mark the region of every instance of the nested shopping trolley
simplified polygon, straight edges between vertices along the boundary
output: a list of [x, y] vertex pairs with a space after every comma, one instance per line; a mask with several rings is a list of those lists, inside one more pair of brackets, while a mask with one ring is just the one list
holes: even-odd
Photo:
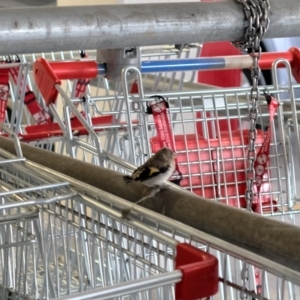
[[[33, 74], [33, 62], [41, 56], [51, 62], [57, 62], [52, 67], [58, 71], [59, 80], [63, 80], [64, 97], [82, 99], [87, 93], [99, 97], [116, 94], [120, 87], [113, 82], [109, 82], [101, 76], [97, 79], [93, 78], [98, 74], [93, 69], [95, 65], [91, 60], [95, 59], [95, 51], [71, 52], [48, 53], [14, 56], [3, 56], [0, 66], [1, 102], [1, 121], [19, 135], [20, 140], [49, 149], [53, 149], [55, 141], [60, 141], [56, 145], [56, 152], [67, 153], [75, 157], [77, 153], [71, 152], [70, 140], [66, 141], [66, 131], [63, 125], [65, 117], [61, 113], [61, 101], [53, 101], [59, 110], [59, 115], [51, 110], [50, 102], [45, 101], [34, 81]], [[91, 119], [87, 118], [93, 128], [92, 131], [96, 131], [98, 136], [107, 136], [107, 129], [113, 129], [122, 133], [126, 130], [126, 124], [113, 118], [118, 119], [115, 105], [109, 97], [104, 105], [111, 113], [100, 113], [93, 115]], [[191, 52], [187, 49], [178, 49], [172, 46], [148, 47], [141, 52], [142, 57], [161, 59], [175, 58], [180, 56], [189, 57]], [[87, 135], [93, 136], [92, 132], [87, 130], [73, 113], [67, 117], [74, 133], [90, 144], [98, 138], [92, 137], [87, 138]], [[90, 103], [79, 100], [73, 103], [86, 119], [85, 112], [89, 115]], [[88, 64], [82, 69], [76, 65], [64, 67], [64, 60], [85, 60]], [[104, 138], [107, 144], [101, 147], [110, 151], [116, 143]], [[162, 77], [158, 75], [147, 80], [157, 85]], [[104, 65], [98, 70], [104, 76], [106, 72]], [[191, 47], [199, 54], [200, 45]], [[168, 84], [172, 87], [173, 81], [168, 80]], [[89, 78], [80, 78], [86, 76]]]
[[[216, 257], [190, 244], [181, 242], [173, 237], [162, 233], [155, 228], [148, 227], [141, 222], [127, 222], [119, 211], [101, 203], [98, 198], [100, 194], [94, 193], [92, 197], [86, 195], [86, 191], [80, 189], [67, 181], [63, 181], [54, 174], [47, 174], [27, 164], [23, 157], [13, 157], [1, 150], [0, 169], [1, 182], [0, 227], [0, 291], [2, 299], [48, 299], [52, 298], [73, 299], [77, 297], [93, 299], [191, 299], [207, 297], [216, 293], [218, 289], [218, 261]], [[16, 138], [9, 129], [1, 128]], [[23, 154], [19, 147], [18, 154]]]
[[[220, 88], [192, 83], [196, 70], [207, 68], [211, 62], [221, 68], [231, 66], [251, 67], [252, 61], [248, 55], [215, 59], [172, 59], [152, 60], [147, 56], [139, 69], [133, 65], [123, 69], [116, 84], [102, 77], [106, 74], [106, 65], [93, 60], [69, 61], [53, 61], [42, 58], [37, 59], [32, 66], [34, 79], [40, 93], [38, 97], [52, 117], [50, 124], [35, 124], [23, 127], [23, 132], [20, 136], [23, 141], [38, 142], [56, 139], [56, 151], [97, 164], [125, 172], [122, 168], [118, 169], [110, 160], [120, 158], [136, 166], [142, 163], [163, 145], [172, 146], [177, 154], [177, 181], [183, 187], [201, 196], [246, 209], [245, 191], [247, 186], [247, 168], [249, 137], [249, 119], [251, 87]], [[264, 148], [266, 139], [270, 141], [268, 156], [263, 154], [256, 163], [266, 162], [266, 171], [254, 183], [252, 210], [265, 215], [290, 215], [294, 217], [298, 209], [299, 189], [296, 184], [298, 171], [297, 165], [300, 157], [299, 121], [299, 49], [293, 48], [286, 52], [261, 55], [260, 67], [272, 69], [273, 85], [260, 86], [255, 134], [255, 148], [257, 153]], [[76, 89], [87, 85], [88, 80], [98, 75], [98, 79], [89, 81], [89, 85], [79, 98], [74, 96]], [[279, 69], [286, 72], [287, 83], [279, 83], [277, 73]], [[179, 73], [183, 68], [192, 72], [187, 81]], [[62, 105], [61, 112], [58, 105]]]
[[[80, 182], [47, 168], [0, 150], [1, 197], [0, 216], [1, 241], [0, 246], [0, 271], [1, 294], [3, 299], [200, 299], [212, 298], [221, 299], [296, 299], [300, 291], [299, 272], [248, 251], [150, 211], [141, 207], [136, 207], [127, 219], [122, 217], [122, 210], [130, 208], [132, 203]], [[4, 128], [8, 134], [12, 133]]]

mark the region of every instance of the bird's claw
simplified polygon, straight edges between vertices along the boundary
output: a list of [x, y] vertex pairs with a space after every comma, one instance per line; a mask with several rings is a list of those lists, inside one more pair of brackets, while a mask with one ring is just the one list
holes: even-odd
[[122, 214], [122, 218], [125, 219], [129, 219], [127, 218], [131, 211], [130, 209], [122, 209], [121, 214]]

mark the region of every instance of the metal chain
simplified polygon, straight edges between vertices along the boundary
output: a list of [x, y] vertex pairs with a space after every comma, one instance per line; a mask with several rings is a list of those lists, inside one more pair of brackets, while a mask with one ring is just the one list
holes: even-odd
[[252, 87], [250, 93], [251, 106], [249, 116], [250, 120], [249, 139], [249, 146], [247, 156], [248, 163], [247, 174], [247, 179], [245, 196], [248, 210], [252, 210], [252, 204], [254, 195], [253, 192], [253, 182], [255, 178], [254, 164], [256, 155], [255, 154], [256, 128], [257, 115], [258, 115], [257, 101], [259, 96], [258, 83], [260, 76], [259, 57], [260, 59], [261, 51], [260, 42], [268, 29], [270, 21], [269, 18], [269, 13], [270, 7], [269, 0], [235, 0], [238, 2], [243, 4], [244, 8], [244, 15], [248, 22], [248, 25], [245, 30], [244, 40], [232, 42], [236, 47], [243, 50], [248, 50], [252, 57], [253, 63], [251, 70]]
[[[233, 42], [236, 47], [243, 50], [248, 50], [252, 57], [253, 63], [251, 70], [252, 87], [250, 93], [250, 108], [249, 117], [250, 121], [249, 138], [249, 144], [247, 156], [248, 165], [247, 172], [247, 178], [245, 196], [248, 210], [252, 211], [252, 205], [254, 196], [253, 189], [253, 184], [255, 177], [254, 163], [256, 156], [255, 150], [256, 132], [256, 125], [258, 113], [257, 102], [259, 95], [258, 84], [261, 71], [259, 65], [259, 60], [261, 53], [260, 43], [269, 26], [270, 21], [268, 16], [270, 8], [269, 0], [235, 0], [238, 2], [243, 4], [245, 16], [248, 22], [248, 25], [245, 30], [244, 40]], [[246, 264], [242, 271], [241, 277], [244, 287], [248, 286], [248, 267]], [[249, 298], [243, 291], [240, 296], [242, 300]]]

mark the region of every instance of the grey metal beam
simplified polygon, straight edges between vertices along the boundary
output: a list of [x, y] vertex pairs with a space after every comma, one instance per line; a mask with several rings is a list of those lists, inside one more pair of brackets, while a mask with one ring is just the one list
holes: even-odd
[[[242, 4], [238, 3], [234, 0], [223, 2], [200, 3], [195, 2], [128, 5], [118, 5], [75, 7], [63, 7], [0, 9], [1, 26], [0, 35], [0, 54], [43, 52], [67, 50], [119, 48], [135, 46], [188, 43], [208, 41], [227, 40], [240, 40], [243, 36], [245, 24]], [[270, 0], [271, 6], [270, 20], [271, 24], [266, 36], [270, 38], [300, 36], [300, 9], [299, 0]]]

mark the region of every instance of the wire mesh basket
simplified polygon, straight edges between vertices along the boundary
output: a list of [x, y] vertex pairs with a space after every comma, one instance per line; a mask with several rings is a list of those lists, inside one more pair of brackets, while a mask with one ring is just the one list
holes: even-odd
[[[146, 226], [141, 222], [125, 222], [120, 212], [98, 202], [99, 195], [95, 194], [93, 198], [83, 194], [73, 186], [51, 175], [28, 166], [24, 160], [10, 157], [1, 149], [0, 173], [1, 183], [0, 228], [1, 232], [0, 249], [0, 291], [3, 299], [46, 299], [53, 298], [74, 299], [73, 293], [84, 292], [94, 292], [106, 298], [124, 297], [128, 299], [135, 298], [175, 299], [174, 283], [181, 282], [185, 275], [180, 269], [189, 264], [199, 270], [196, 274], [204, 274], [199, 286], [204, 288], [197, 297], [208, 296], [218, 291], [218, 263], [215, 257], [187, 244], [181, 244], [175, 239]], [[192, 254], [195, 258], [186, 262], [185, 257]], [[175, 266], [176, 257], [181, 257], [180, 262], [177, 261]], [[182, 289], [177, 287], [177, 293]]]
[[[22, 161], [0, 149], [1, 160], [7, 163], [1, 164], [1, 186], [7, 186], [19, 198], [10, 200], [8, 195], [1, 197], [7, 200], [0, 207], [1, 212], [10, 207], [20, 207], [21, 215], [16, 221], [12, 220], [11, 225], [20, 233], [15, 235], [9, 230], [10, 237], [4, 248], [0, 246], [1, 260], [1, 291], [3, 299], [46, 299], [50, 298], [71, 299], [157, 299], [191, 299], [209, 297], [219, 290], [213, 299], [240, 299], [240, 297], [249, 297], [253, 299], [295, 299], [299, 293], [300, 277], [297, 271], [180, 223], [141, 207], [136, 207], [127, 220], [122, 217], [122, 209], [130, 208], [132, 204], [122, 199], [31, 162]], [[185, 277], [188, 267], [199, 270], [195, 277]], [[184, 291], [206, 292], [209, 287], [208, 294], [184, 294]], [[183, 283], [185, 278], [187, 286], [180, 294], [181, 288], [178, 284]], [[0, 225], [2, 233], [7, 224], [1, 220]], [[197, 253], [195, 262], [190, 260]], [[34, 213], [29, 218], [27, 212]], [[16, 238], [22, 236], [21, 241]]]

